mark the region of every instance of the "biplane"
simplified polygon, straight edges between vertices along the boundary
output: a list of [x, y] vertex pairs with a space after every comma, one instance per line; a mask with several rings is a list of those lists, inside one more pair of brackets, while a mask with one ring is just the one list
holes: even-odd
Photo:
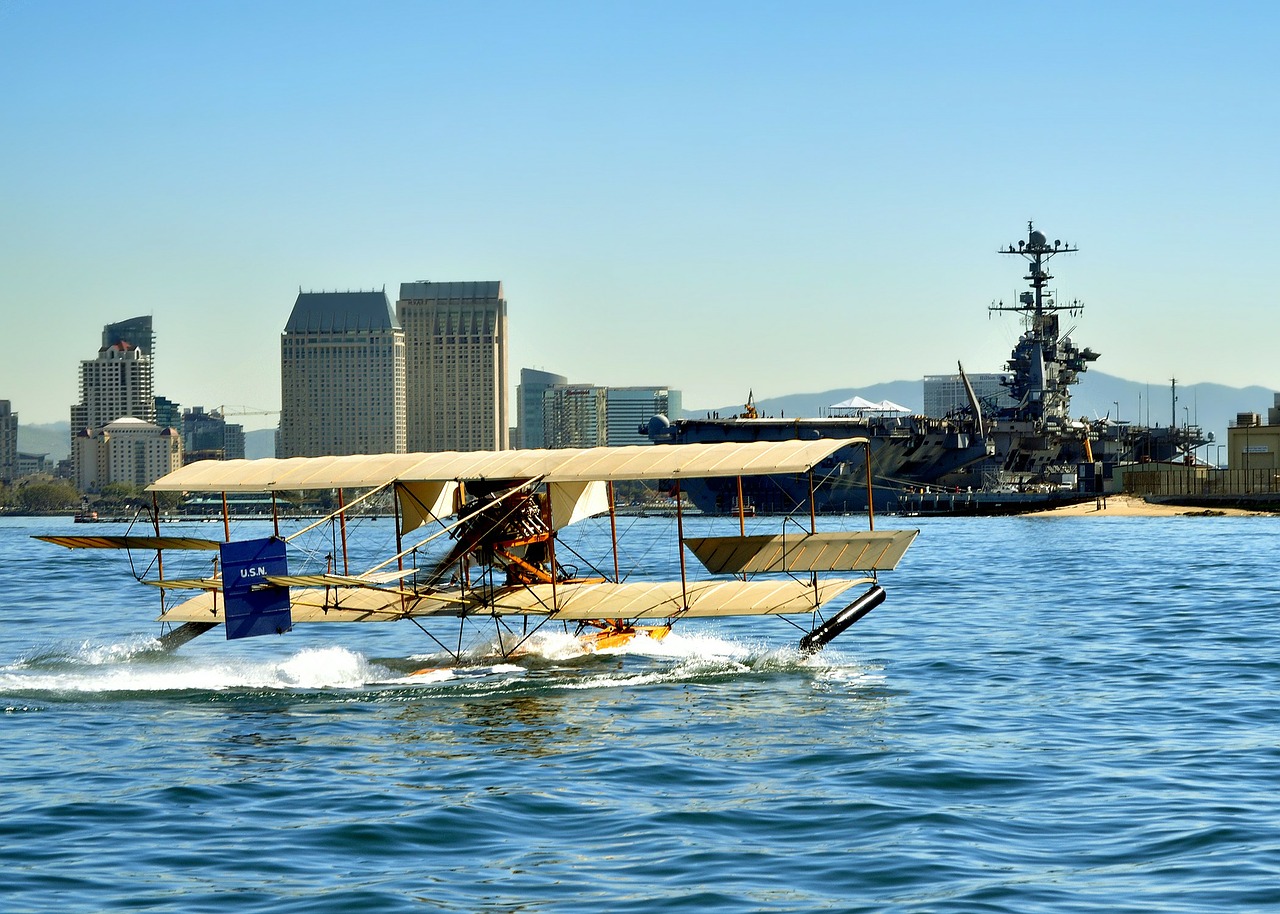
[[[877, 574], [896, 567], [918, 530], [877, 531], [870, 513], [866, 531], [818, 532], [810, 496], [807, 526], [797, 522], [775, 534], [747, 535], [741, 507], [737, 535], [687, 537], [679, 486], [684, 479], [747, 476], [807, 474], [811, 494], [836, 451], [866, 439], [823, 440], [210, 461], [192, 463], [152, 483], [153, 509], [147, 534], [40, 536], [42, 540], [73, 549], [112, 548], [153, 555], [139, 581], [160, 591], [161, 645], [171, 649], [221, 624], [228, 639], [282, 633], [301, 623], [355, 623], [410, 620], [460, 662], [465, 625], [493, 626], [498, 656], [511, 657], [545, 626], [560, 623], [579, 637], [585, 651], [612, 647], [642, 636], [659, 639], [684, 619], [745, 615], [772, 616], [786, 620], [801, 634], [800, 649], [816, 652], [885, 599]], [[614, 484], [626, 480], [658, 482], [673, 493], [680, 580], [631, 580], [620, 574]], [[224, 539], [162, 535], [157, 492], [221, 495]], [[351, 571], [346, 522], [362, 503], [380, 496], [394, 517], [395, 551], [363, 571]], [[609, 517], [613, 567], [584, 576], [557, 554], [562, 530], [586, 517]], [[327, 522], [341, 531], [341, 549], [320, 571], [290, 573], [290, 546], [296, 536]], [[336, 494], [337, 509], [288, 536], [281, 535], [279, 499], [287, 494], [322, 490]], [[232, 538], [228, 497], [245, 493], [271, 496], [273, 534], [247, 539]], [[195, 577], [164, 576], [164, 555], [175, 550], [213, 550], [212, 572]], [[433, 619], [458, 620], [457, 647], [448, 646], [423, 623]], [[691, 573], [685, 553], [697, 558], [707, 574]]]

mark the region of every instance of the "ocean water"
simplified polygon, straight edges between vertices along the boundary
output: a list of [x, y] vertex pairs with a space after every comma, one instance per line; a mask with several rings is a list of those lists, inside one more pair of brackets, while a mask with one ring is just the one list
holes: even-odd
[[[218, 629], [168, 655], [154, 649], [156, 594], [133, 582], [122, 554], [65, 551], [29, 539], [32, 533], [72, 531], [64, 519], [0, 519], [0, 898], [4, 911], [340, 912], [979, 911], [1233, 912], [1280, 910], [1280, 601], [1277, 597], [1278, 520], [1267, 518], [883, 519], [877, 526], [919, 526], [923, 532], [897, 572], [883, 576], [889, 600], [814, 658], [794, 650], [799, 633], [780, 620], [740, 619], [680, 624], [666, 641], [598, 655], [575, 656], [563, 634], [545, 631], [530, 655], [504, 664], [480, 658], [454, 669], [425, 634], [408, 623], [303, 626], [284, 636], [227, 643]], [[623, 563], [641, 577], [679, 576], [669, 520], [625, 520]], [[352, 551], [364, 558], [385, 548], [391, 525], [382, 520], [351, 531]], [[608, 525], [592, 521], [576, 533], [584, 567], [608, 544]], [[177, 530], [219, 538], [221, 525], [172, 526]], [[451, 625], [431, 628], [447, 644], [457, 637]], [[690, 535], [724, 522], [692, 519]], [[758, 518], [756, 530], [776, 530], [777, 519]], [[861, 521], [824, 518], [827, 530]]]

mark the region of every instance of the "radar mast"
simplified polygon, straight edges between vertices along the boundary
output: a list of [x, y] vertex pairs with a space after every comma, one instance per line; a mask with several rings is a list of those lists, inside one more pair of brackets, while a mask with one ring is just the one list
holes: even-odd
[[989, 312], [1019, 312], [1022, 316], [1025, 329], [1005, 366], [1012, 375], [1005, 381], [1015, 405], [1000, 412], [1003, 418], [1034, 421], [1041, 426], [1068, 422], [1070, 406], [1070, 385], [1077, 383], [1079, 373], [1087, 370], [1087, 364], [1100, 356], [1090, 349], [1078, 350], [1067, 335], [1059, 335], [1059, 313], [1066, 311], [1071, 317], [1081, 314], [1085, 306], [1076, 299], [1060, 306], [1047, 284], [1053, 277], [1046, 269], [1047, 262], [1057, 254], [1078, 252], [1078, 248], [1058, 240], [1051, 242], [1028, 221], [1028, 238], [997, 253], [1024, 257], [1029, 265], [1026, 277], [1031, 289], [1021, 293], [1014, 304], [1006, 305], [1002, 302], [989, 306]]

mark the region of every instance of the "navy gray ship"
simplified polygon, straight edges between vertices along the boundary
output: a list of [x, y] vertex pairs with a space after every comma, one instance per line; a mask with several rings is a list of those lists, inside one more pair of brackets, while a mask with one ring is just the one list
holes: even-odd
[[[1163, 428], [1071, 417], [1071, 388], [1100, 354], [1074, 344], [1059, 319], [1081, 315], [1084, 306], [1077, 300], [1059, 305], [1049, 287], [1048, 261], [1059, 254], [1078, 252], [1078, 247], [1049, 239], [1029, 222], [1027, 238], [998, 251], [1025, 260], [1027, 288], [1013, 304], [994, 303], [988, 311], [1017, 313], [1025, 328], [1006, 363], [1006, 396], [995, 402], [978, 398], [960, 366], [968, 403], [942, 418], [865, 410], [851, 416], [789, 419], [760, 417], [750, 399], [740, 414], [727, 418], [669, 420], [657, 415], [638, 431], [657, 443], [692, 443], [846, 437], [869, 438], [874, 509], [902, 513], [1015, 513], [1095, 497], [1121, 463], [1178, 460], [1206, 441], [1197, 426]], [[866, 511], [865, 452], [859, 447], [840, 450], [816, 471], [816, 510], [829, 513]], [[809, 477], [769, 476], [743, 480], [742, 506], [759, 513], [789, 513], [808, 502]], [[737, 480], [684, 480], [682, 489], [699, 509], [709, 514], [738, 511]]]

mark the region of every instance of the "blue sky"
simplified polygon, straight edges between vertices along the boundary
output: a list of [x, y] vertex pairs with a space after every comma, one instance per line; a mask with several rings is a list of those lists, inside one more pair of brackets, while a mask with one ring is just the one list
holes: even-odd
[[691, 408], [739, 403], [750, 388], [760, 397], [872, 384], [955, 370], [998, 371], [1020, 329], [1010, 317], [987, 319], [986, 306], [1021, 289], [1019, 262], [994, 252], [1025, 235], [1027, 221], [1082, 250], [1053, 260], [1059, 296], [1086, 302], [1074, 339], [1103, 353], [1096, 370], [1151, 384], [1210, 382], [1280, 388], [1269, 233], [1277, 208], [1277, 15], [1270, 4], [730, 3], [0, 2], [0, 299], [10, 333], [0, 390], [27, 423], [64, 420], [77, 396], [78, 361], [95, 356], [103, 323], [151, 312], [159, 336], [156, 391], [185, 405], [279, 407], [279, 338], [298, 289], [386, 288], [393, 302], [402, 281], [502, 279], [510, 306], [512, 387], [521, 367], [539, 367], [595, 384], [672, 384]]

